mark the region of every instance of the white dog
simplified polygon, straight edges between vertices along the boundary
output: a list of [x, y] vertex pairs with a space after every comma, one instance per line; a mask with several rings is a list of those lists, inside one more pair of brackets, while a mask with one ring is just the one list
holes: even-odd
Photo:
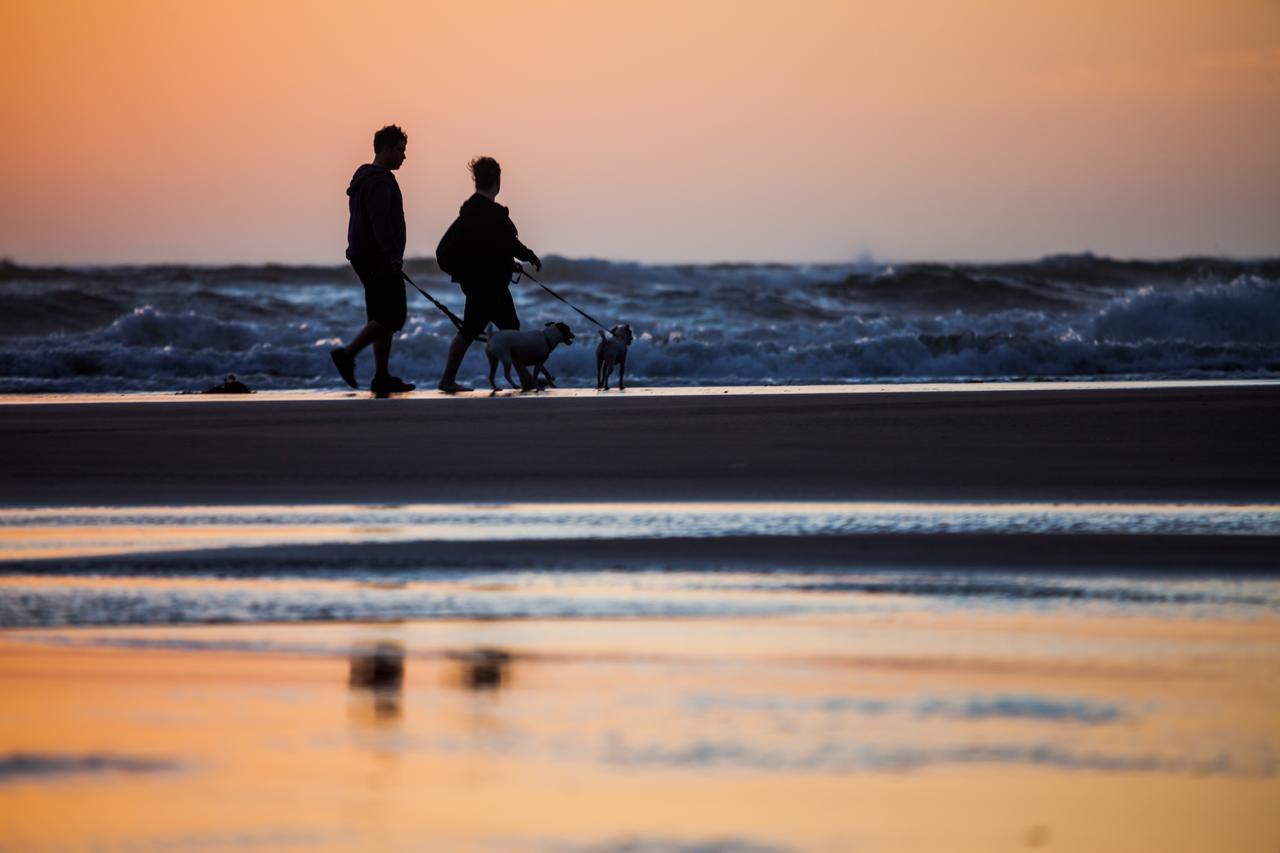
[[633, 333], [629, 324], [612, 327], [608, 337], [602, 330], [600, 334], [601, 340], [596, 349], [597, 389], [609, 390], [608, 380], [615, 364], [619, 367], [619, 390], [625, 390], [625, 367], [628, 348], [633, 341]]
[[[504, 366], [504, 374], [509, 384], [522, 390], [538, 391], [538, 376], [539, 370], [545, 375], [549, 386], [554, 387], [554, 379], [545, 366], [545, 362], [556, 346], [562, 343], [568, 345], [572, 343], [574, 336], [569, 326], [563, 322], [546, 323], [542, 330], [530, 331], [502, 330], [492, 334], [486, 344], [485, 351], [489, 361], [489, 380], [492, 388], [491, 397], [497, 390], [495, 379], [497, 365], [500, 360]], [[521, 374], [522, 382], [518, 387], [510, 374], [513, 362]], [[524, 382], [524, 367], [533, 367], [531, 385]]]

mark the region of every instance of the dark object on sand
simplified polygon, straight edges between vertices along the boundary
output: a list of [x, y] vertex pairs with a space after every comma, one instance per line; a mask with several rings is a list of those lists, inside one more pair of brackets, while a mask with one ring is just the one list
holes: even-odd
[[502, 649], [478, 648], [465, 652], [456, 652], [449, 655], [460, 662], [461, 666], [460, 680], [463, 687], [476, 691], [498, 690], [508, 678], [511, 655]]
[[375, 718], [384, 722], [400, 717], [402, 713], [402, 690], [405, 666], [403, 649], [398, 643], [380, 642], [372, 649], [353, 651], [350, 660], [349, 687], [354, 691], [359, 691], [371, 696]]
[[404, 675], [404, 651], [399, 645], [392, 643], [380, 643], [371, 650], [352, 654], [350, 660], [349, 685], [353, 688], [400, 690]]
[[228, 374], [225, 378], [223, 382], [213, 386], [200, 393], [205, 394], [243, 394], [254, 393], [248, 386], [238, 380], [235, 374]]

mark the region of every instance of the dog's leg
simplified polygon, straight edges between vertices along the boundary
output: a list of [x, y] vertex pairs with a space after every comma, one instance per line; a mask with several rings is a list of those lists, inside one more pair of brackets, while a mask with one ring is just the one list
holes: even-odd
[[529, 391], [537, 389], [536, 380], [531, 379], [527, 367], [519, 361], [513, 361], [517, 373], [520, 379], [520, 391]]
[[625, 368], [626, 358], [625, 351], [618, 361], [619, 373], [619, 390], [625, 390]]
[[491, 387], [491, 396], [496, 395], [497, 389], [495, 379], [496, 370], [498, 361], [497, 356], [491, 353], [486, 353], [489, 363], [489, 372], [488, 376]]

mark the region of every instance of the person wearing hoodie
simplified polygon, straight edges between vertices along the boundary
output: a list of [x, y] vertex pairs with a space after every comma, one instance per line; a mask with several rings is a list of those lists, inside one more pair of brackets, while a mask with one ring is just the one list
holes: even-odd
[[342, 379], [352, 388], [359, 388], [355, 373], [355, 356], [366, 347], [372, 345], [375, 362], [375, 373], [369, 388], [377, 394], [408, 392], [416, 387], [390, 374], [389, 361], [393, 337], [405, 324], [407, 311], [406, 297], [401, 273], [406, 242], [406, 232], [402, 195], [393, 172], [400, 168], [406, 158], [407, 134], [396, 125], [389, 125], [376, 132], [373, 141], [375, 156], [372, 162], [358, 167], [347, 190], [350, 214], [346, 255], [364, 288], [367, 322], [348, 345], [331, 350], [331, 357]]
[[[437, 265], [461, 286], [466, 298], [462, 327], [451, 342], [439, 389], [447, 393], [472, 390], [457, 383], [456, 374], [469, 347], [491, 321], [500, 329], [519, 329], [520, 325], [509, 288], [512, 272], [519, 269], [516, 259], [527, 261], [540, 271], [542, 261], [518, 239], [518, 232], [505, 207], [495, 202], [501, 183], [501, 167], [492, 157], [478, 157], [469, 164], [476, 190], [461, 206], [459, 215], [441, 239], [436, 254]], [[519, 367], [522, 383], [528, 385], [527, 371]]]

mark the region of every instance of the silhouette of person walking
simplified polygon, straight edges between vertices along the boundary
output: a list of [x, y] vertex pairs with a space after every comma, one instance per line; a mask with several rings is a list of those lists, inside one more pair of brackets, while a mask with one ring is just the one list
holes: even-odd
[[367, 346], [372, 345], [375, 359], [375, 373], [369, 388], [378, 395], [411, 391], [415, 386], [390, 374], [389, 363], [393, 337], [405, 324], [407, 311], [406, 296], [401, 273], [406, 242], [406, 232], [402, 195], [393, 172], [400, 168], [406, 158], [407, 134], [395, 124], [378, 130], [373, 139], [375, 158], [357, 169], [347, 190], [350, 214], [346, 255], [364, 288], [367, 322], [347, 346], [332, 349], [331, 357], [341, 377], [352, 388], [359, 388], [355, 373], [355, 356]]
[[[446, 394], [472, 390], [456, 383], [456, 375], [469, 346], [491, 322], [501, 329], [519, 329], [520, 325], [509, 288], [512, 272], [519, 268], [516, 259], [525, 260], [541, 271], [541, 260], [518, 239], [518, 233], [506, 207], [495, 203], [501, 182], [501, 167], [492, 157], [482, 156], [469, 163], [476, 190], [462, 205], [458, 216], [441, 239], [436, 254], [437, 265], [460, 285], [467, 298], [461, 328], [450, 344], [445, 367], [438, 388]], [[520, 367], [522, 382], [526, 372]]]

